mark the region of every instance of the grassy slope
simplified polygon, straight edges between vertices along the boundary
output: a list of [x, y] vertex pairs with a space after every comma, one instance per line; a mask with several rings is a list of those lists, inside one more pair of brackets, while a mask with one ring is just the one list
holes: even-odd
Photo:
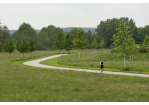
[[[76, 71], [72, 71], [52, 69], [38, 68], [34, 67], [24, 66], [20, 63], [23, 61], [17, 61], [17, 63], [13, 63], [10, 61], [17, 59], [19, 59], [18, 53], [14, 53], [12, 54], [12, 58], [7, 58], [6, 54], [4, 53], [0, 53], [0, 88], [0, 101], [8, 101], [6, 102], [15, 101], [35, 101], [37, 102], [42, 101], [47, 102], [45, 101], [67, 102], [84, 101], [82, 102], [91, 101], [107, 101], [105, 102], [121, 101], [125, 102], [126, 101], [149, 101], [149, 78], [138, 77], [124, 76], [113, 75], [101, 74], [91, 73]], [[56, 52], [40, 51], [39, 52], [35, 52], [34, 51], [33, 56], [43, 56], [43, 54], [55, 53]], [[26, 58], [30, 58], [30, 53], [26, 53], [28, 54], [25, 54]]]

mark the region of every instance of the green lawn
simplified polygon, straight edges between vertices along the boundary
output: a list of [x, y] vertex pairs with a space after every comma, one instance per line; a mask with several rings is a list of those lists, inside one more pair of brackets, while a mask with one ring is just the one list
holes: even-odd
[[[79, 71], [72, 71], [52, 69], [49, 69], [33, 67], [23, 65], [22, 62], [26, 61], [26, 60], [31, 60], [30, 57], [30, 53], [25, 54], [25, 59], [27, 59], [23, 61], [23, 60], [16, 61], [16, 59], [22, 59], [22, 53], [20, 57], [19, 58], [19, 53], [17, 52], [14, 53], [13, 52], [11, 58], [7, 57], [7, 53], [0, 53], [0, 102], [36, 102], [135, 102], [148, 102], [149, 100], [149, 78], [143, 77], [124, 76], [116, 75], [103, 74], [83, 72]], [[59, 53], [59, 51], [35, 51], [33, 54], [33, 59], [38, 58], [45, 56], [52, 55]], [[74, 57], [77, 52], [77, 51], [74, 51]], [[66, 57], [61, 57], [61, 59], [65, 58]], [[88, 51], [86, 52], [90, 52], [92, 51]]]

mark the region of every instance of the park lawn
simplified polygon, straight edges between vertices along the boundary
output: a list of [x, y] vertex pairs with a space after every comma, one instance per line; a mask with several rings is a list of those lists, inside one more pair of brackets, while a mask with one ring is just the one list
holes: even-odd
[[48, 60], [41, 62], [43, 64], [57, 66], [77, 68], [87, 69], [100, 70], [100, 67], [99, 63], [102, 59], [104, 62], [104, 70], [107, 71], [123, 72], [136, 73], [145, 74], [149, 74], [149, 55], [141, 54], [143, 55], [139, 54], [135, 56], [134, 55], [133, 61], [130, 61], [130, 57], [128, 54], [126, 57], [126, 65], [127, 67], [125, 71], [124, 68], [123, 54], [112, 54], [111, 55], [110, 50], [95, 50], [97, 51], [89, 50], [91, 51], [86, 51], [84, 54], [84, 58], [83, 55], [79, 58], [78, 52], [72, 55], [68, 55], [61, 57]]
[[[7, 57], [6, 53], [0, 53], [0, 102], [56, 102], [148, 102], [149, 100], [149, 78], [143, 77], [127, 76], [115, 75], [96, 73], [92, 73], [77, 71], [53, 69], [49, 69], [33, 67], [25, 66], [21, 63], [23, 60], [14, 61], [17, 59], [20, 59], [19, 55], [16, 51], [14, 54], [13, 52], [11, 58]], [[58, 51], [36, 51], [33, 53], [33, 57], [40, 57], [46, 54], [52, 54], [50, 55], [57, 53]], [[30, 60], [30, 53], [26, 53], [28, 54], [25, 54], [26, 59], [23, 61]], [[16, 63], [12, 63], [12, 61], [18, 62]]]

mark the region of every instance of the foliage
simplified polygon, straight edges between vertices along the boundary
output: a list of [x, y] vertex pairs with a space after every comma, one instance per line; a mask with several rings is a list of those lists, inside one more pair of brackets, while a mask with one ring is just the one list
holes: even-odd
[[28, 51], [28, 45], [25, 38], [24, 38], [21, 43], [19, 47], [21, 47], [19, 49], [22, 54], [23, 52], [23, 60], [24, 58], [24, 53], [27, 53]]
[[21, 40], [26, 39], [26, 41], [29, 41], [30, 37], [34, 39], [32, 40], [37, 40], [37, 33], [36, 32], [29, 23], [27, 23], [23, 22], [19, 27], [19, 28], [15, 34], [16, 34], [15, 37], [15, 38], [17, 41], [20, 37]]
[[61, 53], [61, 51], [64, 47], [64, 39], [62, 33], [58, 33], [60, 34], [57, 34], [57, 36], [54, 43], [55, 43], [55, 47], [59, 49], [60, 51]]
[[8, 52], [9, 50], [8, 45], [9, 47], [9, 40], [6, 40], [6, 43], [4, 45], [4, 52]]
[[3, 47], [0, 41], [0, 52], [2, 52]]
[[31, 58], [32, 56], [32, 52], [35, 51], [36, 51], [35, 44], [34, 46], [34, 42], [31, 37], [28, 43], [28, 49], [30, 53], [31, 51]]
[[114, 47], [116, 47], [121, 50], [124, 54], [126, 53], [128, 48], [129, 48], [129, 43], [131, 43], [133, 39], [132, 40], [131, 35], [129, 35], [131, 31], [129, 31], [129, 27], [127, 27], [125, 22], [122, 20], [121, 21], [121, 25], [120, 23], [117, 29], [116, 27], [117, 33], [113, 35], [114, 41]]
[[62, 29], [58, 27], [52, 26], [54, 25], [50, 25], [47, 27], [43, 27], [40, 31], [37, 37], [37, 41], [38, 43], [35, 42], [36, 48], [38, 50], [45, 49], [49, 49], [50, 48], [51, 50], [52, 46], [54, 48], [53, 46], [55, 45], [54, 42], [58, 33], [63, 33]]
[[92, 48], [97, 48], [98, 46], [98, 44], [96, 38], [94, 38], [94, 40], [91, 45]]
[[106, 46], [106, 44], [103, 39], [102, 39], [100, 43], [100, 47], [103, 48], [107, 47]]
[[114, 41], [114, 47], [115, 47], [122, 52], [123, 52], [124, 56], [124, 69], [126, 69], [125, 59], [125, 55], [127, 52], [130, 44], [133, 40], [133, 38], [131, 38], [131, 35], [129, 35], [131, 31], [129, 31], [129, 27], [126, 26], [126, 24], [122, 18], [121, 19], [120, 23], [118, 27], [117, 29], [116, 27], [117, 33], [113, 35]]
[[[117, 28], [119, 23], [121, 23], [120, 19], [121, 20], [122, 19], [114, 18], [112, 19], [108, 19], [104, 21], [100, 21], [100, 23], [97, 27], [97, 36], [102, 39], [103, 38], [106, 44], [106, 46], [109, 46], [114, 42], [110, 39], [114, 36], [112, 35], [117, 33], [117, 31], [115, 29]], [[132, 34], [136, 34], [138, 33], [134, 33], [135, 28], [136, 26], [134, 21], [132, 20], [134, 19], [130, 19], [130, 21], [128, 17], [120, 17], [125, 21], [126, 25], [127, 26], [131, 28], [128, 30], [132, 30], [131, 33]]]
[[19, 47], [21, 43], [20, 37], [19, 40], [17, 42], [16, 47], [18, 52], [20, 52], [20, 47]]
[[143, 43], [141, 44], [145, 47], [149, 46], [149, 36], [146, 35]]
[[85, 39], [84, 34], [84, 30], [80, 29], [78, 29], [77, 32], [77, 36], [75, 40], [73, 41], [74, 45], [77, 49], [84, 49], [85, 47], [86, 40]]
[[112, 43], [109, 47], [110, 47], [111, 50], [113, 47], [114, 47]]
[[5, 43], [6, 45], [6, 40], [9, 40], [11, 37], [10, 36], [8, 27], [6, 25], [2, 26], [0, 22], [0, 41], [3, 47]]
[[73, 42], [73, 36], [69, 33], [67, 33], [65, 37], [65, 43], [64, 47], [66, 51], [68, 51], [72, 50]]
[[13, 44], [12, 39], [10, 39], [8, 43], [8, 52], [11, 54], [14, 50], [14, 42]]

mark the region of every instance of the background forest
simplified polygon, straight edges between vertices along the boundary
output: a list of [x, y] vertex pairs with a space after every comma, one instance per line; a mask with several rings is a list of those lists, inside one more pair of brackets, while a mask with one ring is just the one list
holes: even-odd
[[[72, 27], [64, 28], [56, 27], [53, 25], [49, 25], [48, 27], [44, 27], [40, 30], [36, 30], [28, 23], [23, 23], [19, 26], [18, 30], [9, 30], [9, 28], [1, 23], [0, 24], [0, 42], [3, 47], [7, 39], [11, 39], [12, 38], [13, 43], [16, 44], [19, 39], [23, 40], [25, 38], [27, 42], [28, 42], [31, 37], [34, 40], [36, 49], [39, 50], [54, 50], [57, 48], [54, 46], [54, 42], [58, 33], [62, 33], [63, 37], [65, 37], [68, 32], [73, 36], [73, 39], [76, 39], [77, 31], [80, 27]], [[120, 23], [120, 18], [114, 18], [112, 19], [108, 19], [104, 21], [100, 21], [99, 26], [98, 24], [97, 28], [81, 28], [83, 29], [85, 34], [84, 35], [86, 39], [88, 39], [89, 44], [87, 48], [99, 48], [101, 47], [101, 42], [105, 43], [103, 47], [102, 45], [102, 48], [113, 48], [113, 41], [111, 40], [113, 36], [113, 35], [117, 33], [116, 28], [117, 28], [119, 23]], [[130, 27], [131, 33], [132, 34], [133, 34], [132, 38], [135, 40], [135, 43], [140, 45], [142, 44], [144, 40], [146, 35], [149, 36], [149, 25], [147, 25], [144, 27], [136, 27], [135, 21], [132, 19], [127, 18], [129, 17], [123, 17], [123, 19], [126, 23], [126, 25]], [[97, 47], [93, 47], [92, 44], [92, 43], [95, 39], [96, 40], [98, 45]], [[75, 48], [74, 45], [73, 47]]]

